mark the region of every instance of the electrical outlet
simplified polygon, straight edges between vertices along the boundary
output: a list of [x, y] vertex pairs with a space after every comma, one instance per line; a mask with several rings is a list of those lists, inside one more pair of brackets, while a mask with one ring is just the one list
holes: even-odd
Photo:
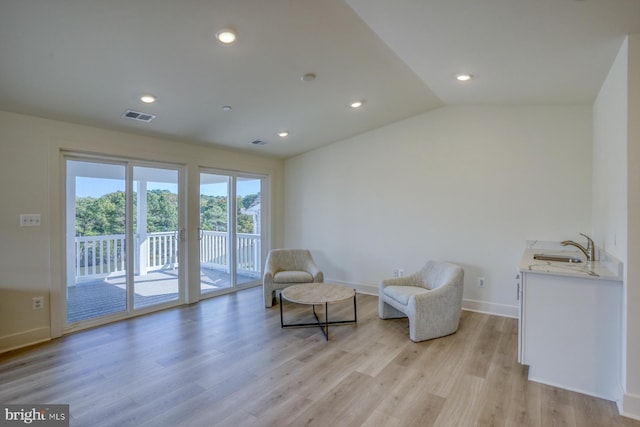
[[393, 270], [393, 276], [394, 278], [403, 277], [404, 275], [404, 269], [398, 268], [394, 269]]
[[33, 297], [32, 300], [32, 310], [39, 310], [44, 308], [44, 298], [43, 296], [39, 296], [37, 297]]
[[477, 286], [481, 288], [483, 288], [485, 284], [485, 278], [483, 277], [478, 277], [477, 280]]

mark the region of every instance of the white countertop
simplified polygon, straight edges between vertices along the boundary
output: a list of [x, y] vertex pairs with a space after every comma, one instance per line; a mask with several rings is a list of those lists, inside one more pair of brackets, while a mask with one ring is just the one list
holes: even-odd
[[[621, 263], [611, 256], [602, 251], [598, 251], [597, 261], [591, 263], [587, 263], [584, 254], [575, 248], [561, 246], [558, 242], [542, 242], [534, 241], [527, 243], [527, 248], [524, 252], [519, 267], [520, 272], [531, 273], [548, 274], [552, 275], [576, 277], [590, 279], [622, 281], [622, 274]], [[556, 255], [570, 256], [581, 259], [582, 263], [573, 263], [539, 260], [533, 258], [535, 254]]]

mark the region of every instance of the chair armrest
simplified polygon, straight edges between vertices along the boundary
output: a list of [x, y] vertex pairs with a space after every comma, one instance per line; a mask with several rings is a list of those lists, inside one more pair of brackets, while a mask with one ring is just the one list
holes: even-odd
[[381, 280], [380, 284], [380, 288], [384, 288], [388, 286], [416, 286], [423, 287], [421, 274], [417, 273], [412, 274], [412, 275], [394, 278], [389, 278]]
[[409, 305], [416, 304], [414, 305], [428, 304], [433, 311], [443, 310], [448, 311], [453, 306], [461, 306], [463, 287], [463, 283], [459, 282], [452, 282], [445, 285], [425, 293], [416, 295], [409, 300]]
[[323, 283], [324, 281], [324, 279], [323, 272], [319, 271], [317, 273], [313, 275], [314, 281], [316, 283]]
[[305, 270], [314, 278], [314, 282], [321, 283], [324, 281], [323, 273], [318, 267], [313, 260], [307, 260], [305, 264]]
[[269, 270], [265, 270], [265, 271], [263, 275], [263, 284], [265, 285], [269, 285], [273, 284], [273, 282], [274, 272], [273, 272]]

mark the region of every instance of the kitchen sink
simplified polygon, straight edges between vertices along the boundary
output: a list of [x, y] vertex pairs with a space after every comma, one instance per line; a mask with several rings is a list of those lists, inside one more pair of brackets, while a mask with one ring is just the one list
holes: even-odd
[[582, 259], [572, 256], [557, 255], [543, 254], [534, 254], [533, 259], [538, 260], [555, 262], [576, 263], [582, 263]]

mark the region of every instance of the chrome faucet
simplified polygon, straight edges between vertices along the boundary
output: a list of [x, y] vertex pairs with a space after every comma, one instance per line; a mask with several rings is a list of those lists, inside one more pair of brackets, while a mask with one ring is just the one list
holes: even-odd
[[583, 236], [587, 239], [588, 243], [586, 248], [580, 244], [571, 240], [566, 240], [561, 242], [561, 245], [566, 246], [568, 245], [577, 247], [579, 249], [583, 252], [587, 259], [587, 262], [595, 261], [595, 246], [593, 240], [585, 234], [581, 233], [579, 234]]

